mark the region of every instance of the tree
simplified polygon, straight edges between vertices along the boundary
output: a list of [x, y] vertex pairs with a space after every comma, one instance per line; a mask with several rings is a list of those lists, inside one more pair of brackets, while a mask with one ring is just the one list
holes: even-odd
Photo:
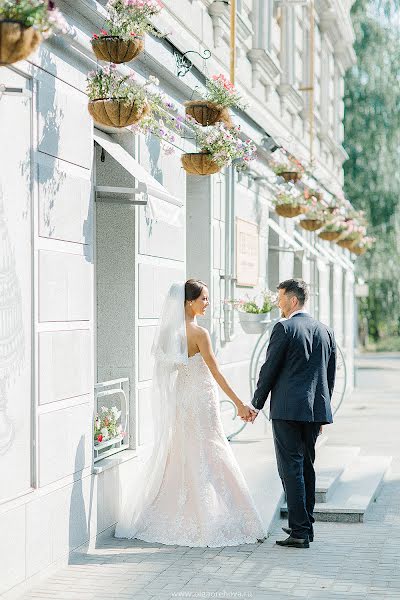
[[357, 56], [357, 63], [345, 76], [345, 115], [344, 119], [345, 135], [344, 146], [350, 158], [344, 164], [345, 181], [344, 192], [356, 208], [365, 210], [370, 224], [370, 231], [377, 239], [375, 247], [357, 263], [358, 272], [370, 283], [370, 294], [362, 306], [362, 312], [368, 318], [370, 336], [377, 341], [380, 337], [400, 334], [400, 266], [399, 255], [400, 221], [400, 43], [399, 27], [394, 25], [395, 17], [398, 13], [398, 7], [392, 2], [383, 2], [371, 0], [356, 0], [352, 8], [352, 18], [356, 36], [354, 48]]

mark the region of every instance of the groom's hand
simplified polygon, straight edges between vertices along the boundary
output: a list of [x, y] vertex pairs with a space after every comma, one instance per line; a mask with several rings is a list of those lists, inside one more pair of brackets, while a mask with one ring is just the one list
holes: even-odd
[[255, 420], [259, 412], [260, 411], [254, 410], [256, 409], [251, 408], [251, 414], [250, 421], [252, 424]]
[[253, 422], [256, 417], [258, 413], [251, 408], [251, 407], [247, 405], [242, 405], [238, 410], [238, 416], [243, 420], [247, 422]]

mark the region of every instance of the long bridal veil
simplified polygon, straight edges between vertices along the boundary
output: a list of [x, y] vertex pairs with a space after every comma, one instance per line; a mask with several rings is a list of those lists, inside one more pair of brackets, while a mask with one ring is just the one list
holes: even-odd
[[146, 408], [150, 414], [153, 432], [152, 442], [141, 460], [128, 461], [129, 471], [125, 469], [128, 480], [122, 483], [118, 520], [115, 532], [116, 538], [131, 538], [135, 535], [143, 509], [154, 501], [160, 488], [164, 474], [177, 407], [176, 380], [178, 366], [188, 364], [188, 354], [184, 303], [185, 299], [185, 283], [179, 282], [171, 285], [162, 309], [159, 325], [153, 342], [152, 353], [154, 357], [154, 363], [150, 405]]

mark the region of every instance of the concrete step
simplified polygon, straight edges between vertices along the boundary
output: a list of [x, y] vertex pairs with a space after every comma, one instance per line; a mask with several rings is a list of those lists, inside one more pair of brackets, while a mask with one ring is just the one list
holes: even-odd
[[316, 477], [316, 503], [326, 503], [332, 495], [339, 481], [341, 475], [347, 466], [356, 458], [360, 451], [360, 447], [342, 446], [329, 446], [325, 444], [317, 450], [315, 463]]
[[[371, 504], [377, 497], [385, 475], [393, 458], [381, 456], [357, 456], [341, 474], [336, 488], [328, 502], [316, 504], [314, 512], [315, 520], [320, 521], [351, 522], [363, 522]], [[283, 517], [287, 517], [287, 506], [283, 505], [280, 512]]]
[[230, 442], [231, 447], [242, 471], [247, 483], [256, 506], [263, 522], [266, 534], [270, 533], [278, 516], [283, 499], [283, 489], [276, 465], [274, 446], [270, 424], [260, 415], [256, 420], [253, 425], [249, 424], [241, 433]]

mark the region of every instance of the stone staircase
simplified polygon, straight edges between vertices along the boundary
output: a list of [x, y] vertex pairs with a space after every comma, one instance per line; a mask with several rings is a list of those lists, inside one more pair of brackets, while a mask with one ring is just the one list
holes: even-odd
[[[331, 446], [325, 443], [318, 451], [315, 465], [317, 478], [316, 485], [316, 503], [314, 514], [316, 521], [355, 522], [363, 522], [372, 503], [377, 497], [385, 475], [390, 466], [391, 457], [379, 456], [360, 456], [360, 447], [342, 446]], [[287, 516], [287, 505], [282, 503], [280, 512], [283, 517]]]
[[[315, 465], [317, 475], [315, 517], [319, 521], [354, 522], [363, 522], [372, 503], [377, 497], [385, 475], [390, 466], [391, 457], [362, 455], [360, 447], [355, 446], [329, 445], [328, 436], [325, 432], [318, 438]], [[246, 480], [258, 510], [263, 520], [267, 532], [272, 530], [279, 515], [286, 517], [287, 511], [282, 486], [277, 470], [271, 426], [267, 420], [258, 418], [253, 425], [248, 425], [230, 444]]]

